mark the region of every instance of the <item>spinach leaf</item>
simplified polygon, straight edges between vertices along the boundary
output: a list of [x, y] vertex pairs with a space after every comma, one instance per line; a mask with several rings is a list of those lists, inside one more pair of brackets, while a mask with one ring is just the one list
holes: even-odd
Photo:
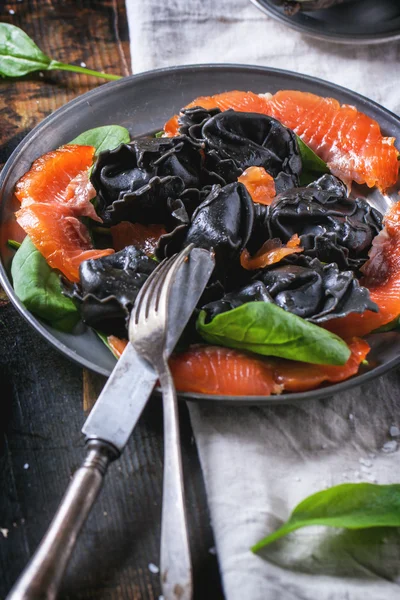
[[108, 126], [102, 126], [88, 130], [82, 133], [70, 142], [70, 144], [86, 145], [95, 147], [96, 151], [96, 155], [106, 150], [111, 150], [116, 148], [123, 143], [129, 143], [130, 139], [129, 131], [124, 127], [117, 125], [110, 125]]
[[217, 315], [210, 322], [206, 324], [206, 312], [201, 310], [196, 324], [198, 332], [208, 342], [223, 346], [246, 350], [259, 354], [280, 357], [315, 364], [322, 364], [341, 365], [345, 364], [350, 356], [350, 351], [346, 343], [337, 336], [269, 302], [248, 302], [234, 309]]
[[315, 493], [304, 500], [294, 509], [287, 522], [280, 528], [260, 541], [252, 547], [252, 552], [257, 552], [269, 544], [298, 529], [306, 526], [317, 525], [350, 529], [360, 529], [376, 527], [400, 527], [400, 484], [386, 485], [379, 485], [367, 483], [347, 484], [340, 485]]
[[62, 294], [58, 273], [49, 266], [44, 258], [27, 235], [16, 253], [12, 262], [11, 271], [15, 293], [29, 311], [49, 323], [54, 327], [63, 331], [70, 331], [79, 320], [79, 313], [73, 301]]
[[300, 184], [303, 186], [313, 182], [322, 174], [329, 173], [329, 169], [324, 161], [316, 155], [312, 149], [304, 143], [300, 137], [296, 136], [302, 164], [302, 171], [300, 177]]
[[13, 25], [5, 23], [0, 23], [0, 76], [5, 77], [21, 77], [31, 72], [46, 70], [55, 70], [55, 69], [82, 73], [110, 80], [120, 79], [120, 76], [102, 73], [75, 65], [71, 65], [53, 60], [48, 56], [44, 54], [31, 38], [21, 29]]

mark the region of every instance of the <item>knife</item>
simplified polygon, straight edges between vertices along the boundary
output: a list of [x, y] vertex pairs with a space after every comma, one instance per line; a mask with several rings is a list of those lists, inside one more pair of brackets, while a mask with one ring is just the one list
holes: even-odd
[[[121, 455], [157, 381], [157, 375], [151, 366], [140, 357], [129, 343], [105, 385], [82, 429], [86, 439], [86, 456], [81, 466], [75, 473], [55, 515], [42, 541], [25, 569], [5, 600], [52, 600], [56, 598], [62, 578], [78, 536], [100, 491], [109, 464]], [[214, 257], [206, 250], [194, 248], [189, 255], [189, 259], [180, 267], [170, 293], [169, 314], [169, 328], [167, 334], [167, 355], [171, 354], [198, 302], [214, 268]]]

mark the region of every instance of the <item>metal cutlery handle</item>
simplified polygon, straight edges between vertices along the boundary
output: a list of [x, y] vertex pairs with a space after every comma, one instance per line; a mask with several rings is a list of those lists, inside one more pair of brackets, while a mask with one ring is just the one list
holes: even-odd
[[8, 595], [6, 600], [54, 600], [57, 596], [62, 578], [81, 529], [101, 489], [104, 477], [110, 462], [120, 455], [114, 447], [100, 440], [88, 440], [87, 445], [87, 455], [81, 467], [76, 471], [56, 513], [42, 541], [23, 572]]
[[159, 369], [159, 377], [163, 395], [164, 431], [164, 470], [161, 539], [161, 551], [160, 564], [162, 592], [164, 600], [192, 600], [192, 571], [184, 494], [179, 427], [178, 405], [174, 383], [167, 362]]

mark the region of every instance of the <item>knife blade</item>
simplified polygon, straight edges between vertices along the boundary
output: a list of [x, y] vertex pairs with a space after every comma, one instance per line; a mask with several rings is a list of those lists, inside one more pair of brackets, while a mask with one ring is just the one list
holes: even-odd
[[[132, 345], [128, 344], [96, 402], [82, 429], [83, 434], [89, 439], [101, 439], [113, 445], [120, 453], [126, 444], [158, 379], [155, 370], [137, 354]], [[167, 334], [167, 356], [171, 354], [196, 306], [213, 270], [214, 264], [213, 256], [206, 250], [194, 248], [189, 255], [189, 259], [180, 267], [171, 291], [171, 295], [169, 315], [169, 326]]]
[[[75, 472], [55, 516], [34, 555], [5, 600], [55, 600], [64, 572], [81, 529], [100, 491], [109, 463], [119, 457], [125, 446], [157, 381], [155, 370], [138, 356], [132, 345], [128, 344], [86, 421], [82, 429], [86, 439], [87, 454], [82, 466]], [[198, 302], [214, 267], [214, 259], [210, 252], [195, 247], [190, 253], [188, 260], [182, 264], [172, 285], [169, 307], [169, 325], [167, 335], [167, 355], [171, 354]]]

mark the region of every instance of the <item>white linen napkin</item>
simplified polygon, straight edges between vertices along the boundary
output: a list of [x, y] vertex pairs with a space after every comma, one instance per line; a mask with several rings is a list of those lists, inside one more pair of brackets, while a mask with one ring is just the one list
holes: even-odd
[[[400, 426], [399, 373], [393, 373], [368, 385], [331, 399], [263, 408], [242, 408], [190, 405], [191, 419], [203, 470], [225, 594], [228, 600], [392, 600], [400, 598], [400, 537], [397, 530], [346, 532], [323, 528], [306, 528], [271, 546], [261, 557], [250, 552], [250, 546], [279, 526], [299, 501], [318, 490], [343, 482], [376, 481], [380, 483], [400, 482], [400, 469], [397, 441]], [[344, 46], [312, 40], [270, 19], [245, 0], [126, 0], [131, 42], [132, 69], [134, 73], [171, 65], [216, 62], [256, 64], [292, 70], [324, 78], [368, 96], [395, 112], [400, 112], [398, 85], [400, 43], [363, 47]]]

